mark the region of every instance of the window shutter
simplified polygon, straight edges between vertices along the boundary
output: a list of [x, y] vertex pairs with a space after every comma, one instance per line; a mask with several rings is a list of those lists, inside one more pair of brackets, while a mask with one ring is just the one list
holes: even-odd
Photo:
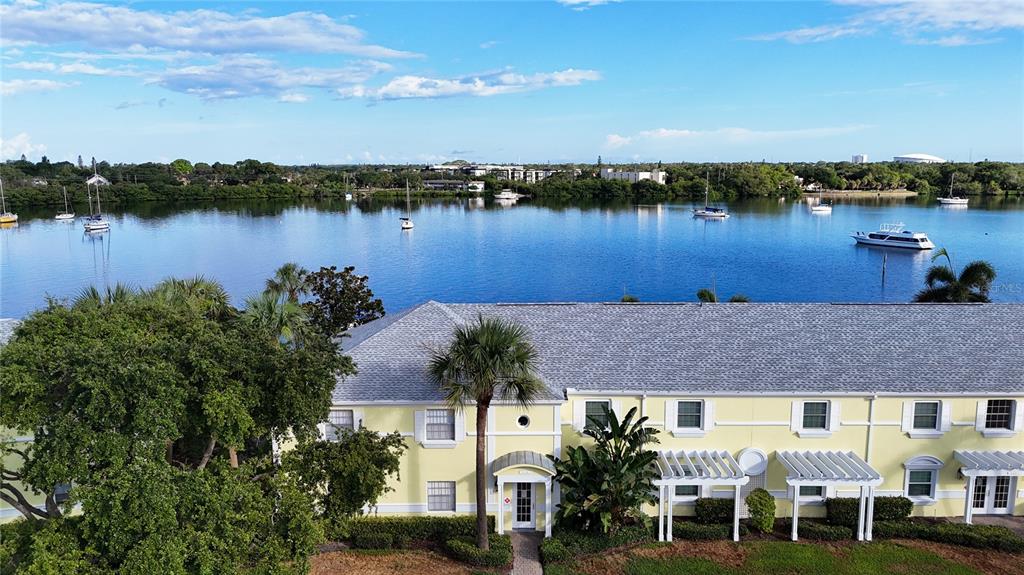
[[677, 427], [677, 420], [678, 400], [674, 399], [667, 399], [665, 403], [664, 428], [665, 426], [666, 431], [671, 431]]
[[703, 404], [703, 430], [708, 431], [713, 430], [715, 425], [714, 418], [714, 403], [710, 400], [705, 400]]
[[903, 401], [902, 424], [901, 430], [905, 433], [912, 431], [914, 402], [912, 401]]
[[952, 423], [952, 404], [948, 401], [943, 401], [939, 404], [941, 405], [941, 410], [940, 431], [945, 432], [950, 431]]
[[987, 400], [982, 400], [977, 403], [976, 420], [976, 431], [982, 432], [985, 428], [985, 424], [987, 404]]
[[466, 413], [464, 409], [454, 413], [454, 440], [457, 442], [463, 442], [466, 438], [466, 432], [465, 427]]
[[829, 432], [837, 432], [840, 426], [841, 410], [840, 411], [841, 403], [838, 401], [829, 401]]
[[414, 430], [414, 438], [416, 442], [423, 442], [425, 439], [425, 418], [426, 412], [422, 410], [415, 412], [414, 417], [415, 421]]
[[625, 414], [622, 411], [621, 400], [610, 400], [610, 409], [615, 413], [617, 418], [621, 421]]
[[575, 430], [580, 431], [584, 429], [586, 422], [586, 413], [585, 415], [586, 404], [585, 400], [573, 400], [573, 426]]
[[353, 417], [353, 430], [357, 431], [365, 426], [363, 424], [364, 416], [363, 410], [359, 409], [352, 409]]
[[1024, 430], [1024, 402], [1018, 401], [1013, 402], [1015, 407], [1013, 423], [1013, 431], [1018, 432]]
[[802, 401], [793, 401], [791, 411], [791, 431], [796, 432], [800, 430], [802, 426], [801, 416], [802, 417]]

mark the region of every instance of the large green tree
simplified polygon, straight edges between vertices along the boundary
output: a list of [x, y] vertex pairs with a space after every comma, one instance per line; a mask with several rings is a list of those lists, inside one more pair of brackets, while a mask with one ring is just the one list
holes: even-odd
[[377, 319], [385, 315], [382, 300], [374, 298], [373, 293], [369, 288], [367, 276], [356, 275], [354, 267], [345, 267], [340, 273], [335, 266], [321, 268], [305, 276], [305, 282], [312, 299], [302, 304], [309, 315], [311, 325], [330, 337], [338, 337], [351, 328]]
[[[29, 522], [61, 521], [71, 527], [56, 528], [69, 549], [78, 549], [93, 567], [128, 572], [235, 572], [249, 570], [303, 570], [317, 536], [311, 498], [270, 463], [268, 444], [291, 436], [302, 442], [318, 437], [317, 423], [325, 419], [336, 377], [354, 370], [329, 339], [313, 331], [300, 346], [285, 345], [262, 325], [237, 320], [237, 310], [217, 306], [217, 287], [203, 282], [166, 283], [149, 292], [116, 292], [84, 297], [71, 307], [54, 303], [24, 320], [0, 355], [0, 425], [34, 437], [14, 478], [5, 471], [0, 490], [5, 499], [20, 503], [15, 493], [27, 490], [52, 495], [59, 485], [71, 485], [69, 501], [52, 513], [24, 513]], [[75, 504], [81, 504], [81, 518], [60, 519]]]
[[486, 509], [487, 497], [486, 433], [489, 407], [494, 400], [513, 403], [525, 407], [533, 403], [545, 388], [536, 374], [537, 353], [531, 342], [527, 331], [522, 325], [500, 318], [479, 316], [475, 322], [457, 326], [447, 346], [433, 351], [429, 366], [429, 372], [444, 394], [446, 403], [454, 409], [461, 410], [472, 404], [476, 409], [476, 484], [477, 546], [481, 549], [489, 549]]

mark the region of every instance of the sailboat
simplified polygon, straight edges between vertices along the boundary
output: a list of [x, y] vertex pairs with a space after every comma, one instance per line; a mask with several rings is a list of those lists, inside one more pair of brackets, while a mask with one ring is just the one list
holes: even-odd
[[818, 202], [810, 207], [811, 214], [816, 214], [827, 215], [832, 213], [832, 205], [829, 203], [823, 203], [822, 200], [821, 188], [819, 186], [818, 197]]
[[710, 207], [709, 204], [709, 169], [706, 175], [705, 196], [705, 204], [703, 208], [697, 208], [693, 209], [693, 216], [695, 217], [721, 219], [729, 218], [729, 215], [724, 208]]
[[73, 220], [75, 216], [75, 213], [70, 211], [68, 201], [66, 190], [66, 186], [62, 186], [63, 190], [64, 200], [64, 212], [58, 213], [55, 217], [56, 220], [67, 221]]
[[18, 222], [18, 214], [7, 211], [5, 197], [3, 193], [3, 187], [2, 180], [0, 180], [0, 224], [12, 224]]
[[[401, 217], [401, 230], [410, 230], [414, 228], [414, 224], [410, 217]], [[410, 192], [409, 187], [408, 180], [406, 180], [406, 211], [411, 217], [411, 207]]]
[[[86, 232], [101, 232], [109, 230], [110, 226], [108, 221], [103, 218], [100, 201], [99, 182], [97, 181], [96, 186], [97, 195], [96, 202], [96, 212], [92, 213], [91, 193], [89, 197], [90, 203], [90, 209], [91, 215], [87, 217], [84, 223], [84, 228]], [[94, 170], [94, 176], [91, 180], [98, 180], [98, 175]], [[89, 188], [89, 184], [87, 181], [87, 191]]]
[[955, 173], [952, 173], [950, 179], [949, 191], [947, 196], [938, 198], [939, 204], [948, 205], [966, 206], [968, 203], [968, 198], [953, 196], [953, 184]]

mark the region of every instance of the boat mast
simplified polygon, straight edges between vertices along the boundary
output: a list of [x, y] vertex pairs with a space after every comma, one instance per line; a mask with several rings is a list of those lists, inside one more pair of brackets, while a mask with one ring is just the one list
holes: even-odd
[[709, 208], [709, 167], [706, 172], [705, 198], [705, 209]]
[[65, 213], [69, 213], [68, 207], [68, 203], [66, 190], [66, 186], [62, 186], [64, 198], [65, 206]]
[[955, 175], [955, 171], [951, 173], [949, 189], [948, 197], [951, 198], [953, 197], [953, 183]]
[[2, 179], [0, 179], [0, 213], [7, 213], [5, 198], [3, 191]]
[[407, 215], [411, 216], [411, 205], [409, 185], [408, 179], [405, 180], [406, 194], [406, 207]]

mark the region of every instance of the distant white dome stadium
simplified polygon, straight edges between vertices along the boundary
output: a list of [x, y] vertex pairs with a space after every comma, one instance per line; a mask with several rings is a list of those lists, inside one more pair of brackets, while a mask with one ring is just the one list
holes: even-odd
[[946, 163], [945, 159], [933, 155], [918, 153], [913, 153], [893, 157], [893, 161], [905, 163]]

